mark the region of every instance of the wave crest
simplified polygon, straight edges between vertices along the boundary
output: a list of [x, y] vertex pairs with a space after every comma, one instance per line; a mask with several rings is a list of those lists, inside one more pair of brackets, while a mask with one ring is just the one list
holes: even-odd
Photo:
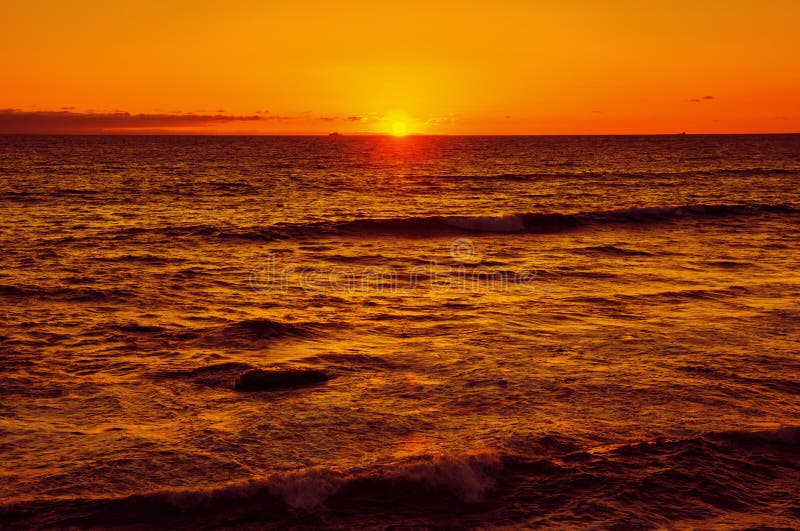
[[[662, 527], [680, 520], [695, 522], [716, 514], [738, 514], [743, 509], [778, 514], [785, 509], [786, 493], [799, 490], [797, 447], [800, 442], [800, 426], [787, 426], [775, 429], [755, 431], [736, 430], [704, 433], [685, 438], [661, 438], [593, 448], [553, 437], [533, 438], [524, 453], [490, 452], [417, 456], [381, 465], [343, 471], [325, 467], [310, 467], [211, 488], [169, 489], [108, 498], [53, 498], [20, 500], [0, 505], [0, 523], [21, 523], [34, 527], [75, 527], [157, 523], [162, 527], [178, 521], [183, 527], [195, 522], [218, 524], [268, 522], [291, 527], [299, 522], [323, 522], [332, 514], [343, 527], [367, 527], [391, 521], [412, 521], [445, 526], [468, 514], [476, 515], [482, 524], [530, 524], [533, 513], [540, 524], [559, 522], [560, 526], [639, 527]], [[595, 511], [598, 506], [612, 507], [634, 504], [641, 508], [634, 521], [625, 511]]]
[[207, 225], [180, 225], [148, 228], [130, 227], [117, 232], [115, 237], [121, 239], [158, 236], [165, 238], [214, 238], [222, 240], [256, 241], [301, 240], [335, 236], [352, 236], [389, 235], [418, 238], [459, 234], [490, 233], [554, 233], [612, 224], [651, 224], [683, 219], [703, 219], [717, 217], [756, 217], [770, 214], [779, 215], [791, 215], [800, 213], [800, 208], [784, 204], [692, 204], [688, 205], [654, 206], [575, 212], [527, 212], [496, 215], [449, 215], [413, 216], [401, 218], [367, 218], [348, 220], [304, 222], [282, 222], [266, 227], [218, 227]]
[[[532, 212], [490, 216], [422, 216], [382, 219], [370, 218], [338, 222], [318, 222], [303, 224], [281, 223], [268, 230], [270, 238], [310, 238], [323, 235], [355, 235], [386, 234], [402, 236], [421, 237], [465, 233], [547, 233], [567, 231], [594, 225], [621, 224], [641, 224], [656, 223], [682, 219], [698, 219], [727, 216], [758, 216], [768, 214], [800, 214], [800, 209], [786, 205], [751, 204], [747, 205], [707, 204], [639, 207], [569, 213], [542, 213]], [[251, 236], [266, 237], [262, 229]]]

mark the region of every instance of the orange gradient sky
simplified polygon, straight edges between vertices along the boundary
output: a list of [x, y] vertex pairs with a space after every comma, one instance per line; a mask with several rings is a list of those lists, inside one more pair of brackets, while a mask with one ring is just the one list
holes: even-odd
[[4, 23], [0, 38], [0, 131], [140, 131], [300, 133], [390, 132], [399, 121], [410, 134], [540, 134], [800, 132], [800, 31], [800, 4], [797, 0], [723, 1], [551, 1], [443, 2], [434, 0], [394, 2], [340, 0], [333, 2], [298, 0], [291, 2], [247, 1], [101, 1], [5, 0], [0, 8]]

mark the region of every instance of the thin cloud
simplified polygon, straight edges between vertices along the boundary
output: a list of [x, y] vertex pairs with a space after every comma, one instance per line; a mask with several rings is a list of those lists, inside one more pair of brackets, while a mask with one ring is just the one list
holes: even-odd
[[713, 100], [716, 98], [714, 96], [706, 95], [708, 96], [704, 96], [701, 98], [692, 98], [688, 100], [689, 102], [694, 103], [703, 103], [701, 102]]
[[258, 121], [266, 119], [273, 120], [289, 119], [289, 117], [271, 116], [213, 114], [214, 115], [192, 114], [133, 114], [121, 111], [109, 112], [37, 111], [25, 111], [17, 109], [0, 109], [0, 133], [98, 133], [122, 130], [147, 130], [163, 128], [200, 127], [215, 124]]

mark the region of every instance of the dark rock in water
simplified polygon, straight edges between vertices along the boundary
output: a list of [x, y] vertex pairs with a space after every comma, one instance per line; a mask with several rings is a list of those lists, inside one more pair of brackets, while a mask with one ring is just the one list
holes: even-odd
[[274, 369], [255, 369], [245, 372], [238, 377], [233, 388], [238, 391], [267, 391], [300, 386], [328, 381], [331, 377], [326, 373], [319, 370], [307, 368], [278, 368]]

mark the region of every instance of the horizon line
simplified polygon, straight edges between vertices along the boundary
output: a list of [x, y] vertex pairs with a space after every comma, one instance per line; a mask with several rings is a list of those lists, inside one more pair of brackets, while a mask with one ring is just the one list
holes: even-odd
[[800, 130], [788, 132], [775, 131], [767, 132], [692, 132], [684, 131], [673, 133], [654, 133], [642, 132], [620, 133], [411, 133], [400, 136], [388, 133], [372, 132], [354, 132], [350, 133], [332, 132], [270, 132], [266, 133], [248, 132], [198, 132], [143, 131], [139, 132], [133, 131], [116, 132], [110, 131], [100, 132], [70, 131], [48, 132], [26, 132], [0, 131], [0, 136], [196, 136], [243, 137], [327, 137], [332, 138], [355, 137], [384, 137], [401, 139], [411, 137], [533, 137], [544, 136], [548, 137], [557, 136], [745, 136], [768, 135], [800, 135]]

